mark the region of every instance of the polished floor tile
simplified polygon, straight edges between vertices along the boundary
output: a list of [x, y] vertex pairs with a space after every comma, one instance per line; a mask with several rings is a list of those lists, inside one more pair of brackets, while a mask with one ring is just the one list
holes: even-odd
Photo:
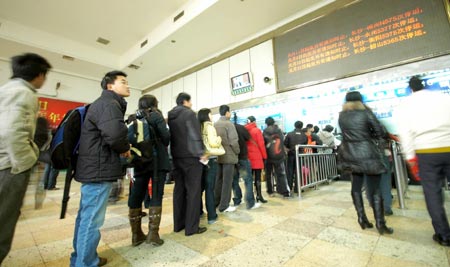
[[[235, 213], [220, 213], [217, 223], [208, 226], [206, 216], [200, 217], [200, 224], [209, 228], [204, 234], [186, 237], [183, 232], [173, 233], [172, 198], [173, 184], [165, 187], [160, 235], [165, 242], [163, 246], [157, 247], [144, 243], [137, 247], [131, 247], [131, 232], [128, 219], [127, 194], [129, 188], [125, 188], [125, 197], [108, 206], [105, 223], [101, 229], [102, 238], [98, 250], [99, 255], [108, 259], [108, 266], [200, 266], [204, 267], [217, 266], [363, 266], [373, 267], [380, 266], [410, 267], [421, 266], [450, 266], [450, 248], [441, 247], [432, 240], [433, 229], [424, 201], [421, 186], [410, 186], [405, 202], [407, 209], [400, 209], [396, 190], [391, 191], [394, 196], [393, 210], [395, 215], [386, 217], [388, 225], [394, 228], [394, 235], [380, 236], [375, 228], [362, 230], [358, 224], [350, 193], [350, 182], [338, 181], [303, 192], [301, 198], [285, 199], [279, 196], [271, 197], [264, 195], [268, 202], [255, 210], [249, 210], [240, 205]], [[37, 178], [41, 174], [34, 174], [27, 191], [22, 211], [16, 230], [11, 252], [4, 261], [2, 267], [31, 266], [68, 266], [72, 245], [74, 225], [80, 198], [80, 184], [73, 181], [66, 218], [60, 221], [59, 216], [63, 190], [48, 191], [41, 209], [35, 209], [35, 193]], [[369, 220], [374, 222], [372, 210], [365, 199], [366, 211]], [[148, 218], [142, 218], [142, 227], [145, 234], [148, 230]], [[63, 188], [64, 172], [59, 176], [58, 187]], [[450, 207], [448, 200], [444, 206]], [[450, 197], [450, 192], [445, 193]]]

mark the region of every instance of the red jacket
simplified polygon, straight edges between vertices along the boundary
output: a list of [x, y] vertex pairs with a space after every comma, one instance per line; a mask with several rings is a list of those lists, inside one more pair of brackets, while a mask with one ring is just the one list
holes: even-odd
[[248, 153], [248, 158], [250, 161], [252, 169], [264, 169], [264, 164], [263, 160], [267, 159], [267, 155], [263, 136], [261, 130], [257, 126], [255, 122], [245, 125], [245, 129], [246, 128], [250, 134], [251, 138], [247, 143]]

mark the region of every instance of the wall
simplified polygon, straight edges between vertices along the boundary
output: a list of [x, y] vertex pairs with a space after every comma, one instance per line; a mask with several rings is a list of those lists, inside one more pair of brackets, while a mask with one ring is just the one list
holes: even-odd
[[[100, 86], [100, 78], [97, 80], [88, 79], [51, 70], [47, 76], [47, 80], [43, 87], [37, 91], [39, 96], [59, 99], [64, 100], [88, 103], [92, 102], [100, 96], [102, 90]], [[10, 64], [8, 61], [0, 60], [0, 85], [6, 83], [11, 75]], [[137, 102], [142, 93], [138, 90], [131, 90], [131, 96], [126, 99], [128, 103], [127, 114], [133, 113], [137, 108]], [[61, 83], [60, 88], [56, 91], [56, 85], [59, 81]]]
[[[193, 109], [198, 110], [202, 108], [211, 108], [219, 106], [223, 104], [229, 104], [263, 96], [271, 95], [276, 93], [276, 88], [275, 73], [273, 63], [273, 50], [272, 41], [270, 40], [242, 52], [175, 81], [149, 92], [157, 97], [160, 103], [159, 107], [166, 116], [169, 110], [175, 106], [175, 100], [178, 93], [183, 92], [189, 93], [192, 97]], [[250, 72], [253, 80], [254, 90], [251, 92], [235, 96], [231, 95], [230, 78], [246, 72]], [[269, 84], [263, 81], [264, 77], [269, 77], [273, 79]]]

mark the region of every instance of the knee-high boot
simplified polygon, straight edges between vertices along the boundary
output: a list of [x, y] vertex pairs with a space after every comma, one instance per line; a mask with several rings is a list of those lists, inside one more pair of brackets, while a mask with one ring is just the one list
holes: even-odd
[[373, 224], [369, 222], [365, 213], [362, 195], [360, 192], [352, 192], [352, 197], [354, 206], [357, 213], [358, 218], [358, 222], [362, 229], [369, 228], [373, 228]]
[[262, 195], [261, 184], [261, 180], [259, 179], [260, 180], [255, 180], [256, 194], [257, 192], [256, 200], [257, 202], [266, 203], [267, 203], [267, 200], [264, 199]]
[[149, 207], [149, 226], [148, 224], [149, 231], [146, 242], [155, 246], [161, 246], [164, 242], [161, 238], [160, 240], [159, 232], [159, 228], [161, 220], [162, 208], [163, 207]]
[[141, 226], [142, 210], [141, 208], [137, 208], [135, 209], [129, 209], [129, 219], [132, 232], [132, 246], [137, 246], [144, 242], [146, 240], [146, 236], [143, 232]]
[[376, 227], [378, 231], [381, 235], [385, 233], [387, 234], [391, 234], [393, 233], [393, 229], [386, 226], [386, 223], [384, 215], [384, 210], [383, 201], [381, 195], [377, 194], [373, 196], [373, 207], [374, 215], [376, 223]]

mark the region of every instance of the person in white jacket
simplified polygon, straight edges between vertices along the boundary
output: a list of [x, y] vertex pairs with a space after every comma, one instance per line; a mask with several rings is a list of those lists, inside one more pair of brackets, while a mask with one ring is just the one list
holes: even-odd
[[442, 188], [446, 176], [450, 178], [450, 95], [425, 89], [422, 80], [417, 77], [412, 77], [409, 82], [409, 86], [413, 92], [411, 96], [407, 97], [398, 108], [395, 115], [404, 155], [413, 169], [417, 164], [425, 197], [427, 208], [430, 215], [435, 232], [433, 239], [440, 244], [444, 246], [450, 246], [450, 229], [445, 210]]
[[36, 96], [36, 90], [42, 87], [46, 79], [47, 73], [51, 67], [47, 60], [36, 54], [27, 54], [19, 55], [12, 58], [12, 78], [4, 85], [0, 89], [0, 120], [2, 124], [0, 132], [0, 220], [1, 224], [0, 239], [0, 266], [10, 250], [16, 224], [20, 214], [20, 210], [30, 177], [31, 169], [36, 163], [38, 158], [39, 152], [38, 146], [34, 143], [33, 138], [35, 133], [38, 108], [38, 100]]

